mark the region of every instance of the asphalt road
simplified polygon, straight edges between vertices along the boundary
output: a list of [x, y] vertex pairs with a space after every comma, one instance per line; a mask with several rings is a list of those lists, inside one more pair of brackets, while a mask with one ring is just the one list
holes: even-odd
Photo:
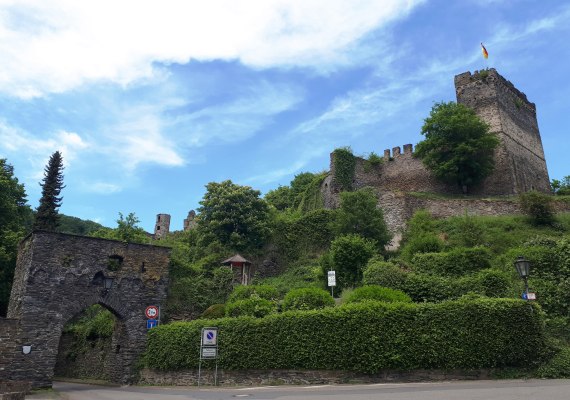
[[183, 399], [200, 400], [250, 399], [261, 400], [323, 400], [327, 399], [350, 400], [485, 400], [570, 400], [570, 380], [502, 380], [500, 381], [463, 381], [428, 383], [382, 384], [360, 385], [286, 386], [234, 388], [159, 387], [132, 386], [116, 387], [99, 386], [76, 383], [54, 382], [54, 392], [37, 393], [25, 397], [35, 400], [53, 399], [76, 400], [179, 400]]

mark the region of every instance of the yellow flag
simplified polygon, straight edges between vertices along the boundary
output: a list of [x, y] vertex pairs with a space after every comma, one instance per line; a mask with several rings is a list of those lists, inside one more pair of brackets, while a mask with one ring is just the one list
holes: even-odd
[[481, 43], [482, 53], [484, 58], [487, 59], [488, 59], [488, 52], [483, 44], [484, 43]]

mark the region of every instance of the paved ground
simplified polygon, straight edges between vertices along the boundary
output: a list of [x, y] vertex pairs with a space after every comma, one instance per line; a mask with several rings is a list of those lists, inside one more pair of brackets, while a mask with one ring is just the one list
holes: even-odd
[[198, 400], [252, 399], [259, 400], [324, 400], [328, 399], [347, 400], [482, 400], [570, 400], [570, 380], [502, 380], [500, 381], [469, 381], [426, 383], [355, 385], [289, 386], [231, 388], [162, 387], [129, 386], [119, 387], [100, 386], [76, 383], [55, 382], [53, 391], [45, 391], [27, 396], [26, 399], [44, 400], [49, 399], [78, 400], [179, 400], [183, 399]]

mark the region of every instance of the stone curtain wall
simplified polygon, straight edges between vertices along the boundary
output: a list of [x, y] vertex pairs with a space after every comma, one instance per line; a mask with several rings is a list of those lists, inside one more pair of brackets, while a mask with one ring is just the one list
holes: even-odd
[[[125, 383], [133, 380], [135, 359], [144, 351], [146, 340], [146, 319], [143, 312], [148, 305], [160, 305], [166, 298], [170, 248], [126, 243], [117, 241], [56, 233], [34, 232], [21, 243], [15, 278], [8, 311], [8, 318], [19, 319], [20, 333], [19, 342], [32, 346], [32, 352], [23, 358], [28, 367], [34, 365], [23, 375], [17, 374], [18, 364], [8, 372], [12, 380], [31, 379], [33, 388], [51, 386], [61, 333], [65, 323], [90, 305], [100, 304], [113, 312], [118, 319], [112, 341], [111, 353], [107, 357], [109, 376], [113, 381]], [[114, 277], [113, 288], [106, 293], [103, 287], [103, 276]], [[117, 270], [117, 260], [123, 261]]]

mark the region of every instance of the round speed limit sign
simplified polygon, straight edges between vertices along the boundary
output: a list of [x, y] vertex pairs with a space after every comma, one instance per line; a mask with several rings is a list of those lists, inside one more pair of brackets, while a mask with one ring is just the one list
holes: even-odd
[[148, 306], [145, 311], [145, 314], [148, 319], [156, 319], [159, 313], [159, 310], [157, 306]]

